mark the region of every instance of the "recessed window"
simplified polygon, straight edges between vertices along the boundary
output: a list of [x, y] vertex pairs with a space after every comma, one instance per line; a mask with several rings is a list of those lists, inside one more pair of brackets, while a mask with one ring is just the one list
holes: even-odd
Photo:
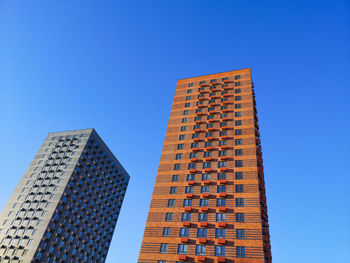
[[216, 213], [216, 222], [225, 222], [226, 220], [226, 213]]
[[186, 131], [187, 130], [187, 126], [181, 126], [180, 131]]
[[226, 185], [217, 185], [217, 193], [227, 192], [226, 191]]
[[207, 222], [208, 220], [208, 213], [199, 213], [198, 216], [198, 222]]
[[225, 256], [225, 246], [215, 246], [215, 256]]
[[244, 198], [236, 198], [236, 207], [244, 207]]
[[245, 221], [244, 218], [245, 220], [244, 213], [236, 213], [236, 222], [240, 222], [241, 223]]
[[188, 169], [196, 169], [196, 163], [189, 163], [188, 165]]
[[189, 110], [185, 110], [183, 113], [183, 115], [188, 115], [189, 114]]
[[179, 175], [173, 175], [172, 178], [172, 182], [178, 182], [179, 180]]
[[211, 174], [206, 173], [202, 174], [202, 178], [203, 182], [205, 180], [210, 180], [210, 175]]
[[160, 253], [168, 253], [168, 244], [162, 243], [160, 247]]
[[235, 126], [241, 126], [242, 124], [242, 120], [235, 120]]
[[188, 237], [189, 235], [189, 228], [180, 228], [180, 231], [179, 236], [182, 237]]
[[219, 228], [215, 230], [215, 237], [218, 238], [225, 238], [226, 236], [226, 230], [222, 228]]
[[217, 199], [217, 207], [226, 206], [226, 199]]
[[188, 119], [187, 118], [183, 118], [182, 121], [182, 123], [187, 123]]
[[242, 145], [242, 139], [235, 139], [235, 145]]
[[226, 179], [227, 175], [226, 177], [226, 173], [218, 173], [218, 180], [225, 179]]
[[187, 174], [187, 178], [186, 176], [187, 181], [194, 181], [195, 179], [195, 174]]
[[191, 96], [186, 96], [186, 100], [191, 100]]
[[178, 247], [178, 254], [187, 254], [188, 246], [187, 244], [179, 244]]
[[237, 246], [236, 249], [236, 257], [243, 258], [247, 257], [246, 256], [246, 250], [244, 246]]
[[176, 194], [177, 192], [177, 186], [174, 186], [170, 187], [170, 194]]
[[235, 172], [235, 178], [236, 180], [240, 180], [243, 179], [243, 172]]
[[177, 149], [180, 150], [184, 149], [184, 144], [178, 144], [178, 145]]
[[235, 149], [235, 156], [242, 156], [243, 154], [243, 150], [241, 149]]
[[182, 215], [181, 220], [184, 221], [190, 221], [191, 219], [191, 213], [182, 213]]
[[188, 87], [193, 87], [194, 82], [193, 84], [193, 82], [189, 83], [188, 82]]
[[238, 94], [236, 93], [241, 93], [241, 89], [235, 89], [235, 93]]
[[197, 152], [191, 152], [190, 154], [190, 158], [197, 158], [198, 154]]
[[209, 203], [209, 199], [200, 199], [200, 207], [208, 207]]
[[179, 134], [179, 140], [185, 140], [185, 134], [181, 134], [180, 136]]
[[163, 237], [170, 237], [171, 232], [171, 228], [169, 227], [164, 227], [163, 230]]
[[185, 193], [193, 193], [194, 187], [192, 186], [186, 186], [185, 189]]
[[184, 207], [191, 207], [192, 205], [192, 199], [184, 199], [183, 206]]
[[242, 107], [242, 105], [240, 104], [235, 104], [235, 109], [238, 109]]
[[180, 170], [181, 168], [181, 164], [174, 164], [174, 170]]
[[201, 193], [209, 193], [210, 191], [210, 186], [206, 185], [205, 186], [201, 186]]
[[173, 220], [173, 213], [166, 213], [165, 220], [167, 222], [169, 222]]
[[235, 167], [243, 167], [243, 160], [236, 160], [235, 163]]
[[227, 166], [227, 162], [225, 161], [219, 161], [218, 164], [218, 168], [225, 167]]
[[176, 160], [178, 160], [182, 159], [182, 153], [178, 153], [177, 155], [176, 153]]
[[236, 193], [243, 193], [243, 185], [241, 184], [237, 184], [236, 187]]
[[241, 86], [241, 82], [235, 82], [235, 86]]
[[175, 200], [173, 199], [169, 199], [168, 202], [168, 207], [175, 207]]
[[235, 135], [242, 135], [242, 130], [240, 129], [235, 129]]
[[197, 237], [200, 238], [206, 238], [207, 236], [207, 229], [203, 228], [198, 228], [197, 231]]
[[190, 107], [191, 103], [185, 103], [185, 107], [188, 108], [186, 107]]
[[196, 245], [196, 255], [206, 255], [206, 246], [204, 245]]

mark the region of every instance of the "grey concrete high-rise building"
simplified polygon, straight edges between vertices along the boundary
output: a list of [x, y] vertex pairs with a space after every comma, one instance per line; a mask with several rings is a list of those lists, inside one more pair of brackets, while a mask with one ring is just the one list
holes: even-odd
[[93, 128], [73, 131], [50, 133], [44, 142], [7, 203], [0, 215], [0, 262], [12, 263], [43, 262], [104, 262], [107, 254], [129, 180], [129, 176], [125, 170], [99, 136]]

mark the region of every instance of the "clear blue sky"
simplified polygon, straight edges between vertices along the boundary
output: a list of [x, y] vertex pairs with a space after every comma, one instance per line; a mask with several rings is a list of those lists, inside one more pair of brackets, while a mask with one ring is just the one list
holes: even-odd
[[137, 260], [177, 79], [243, 68], [251, 67], [256, 88], [258, 112], [261, 129], [273, 258], [275, 263], [315, 262], [320, 263], [350, 263], [350, 174], [349, 170], [350, 28], [350, 1], [258, 1], [234, 0], [120, 1], [62, 0], [58, 1], [36, 0], [32, 1], [0, 0], [0, 136], [1, 140], [0, 155], [1, 174], [0, 205], [2, 209], [48, 132], [94, 127], [132, 176], [107, 260], [112, 263], [133, 263]]

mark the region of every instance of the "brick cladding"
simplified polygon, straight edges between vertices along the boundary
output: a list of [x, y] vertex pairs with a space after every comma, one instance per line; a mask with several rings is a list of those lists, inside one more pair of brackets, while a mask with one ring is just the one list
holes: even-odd
[[[156, 180], [138, 261], [140, 263], [201, 262], [272, 263], [261, 148], [254, 89], [251, 77], [251, 68], [232, 71], [178, 80]], [[191, 217], [183, 219], [184, 214]], [[200, 219], [200, 215], [205, 217]]]

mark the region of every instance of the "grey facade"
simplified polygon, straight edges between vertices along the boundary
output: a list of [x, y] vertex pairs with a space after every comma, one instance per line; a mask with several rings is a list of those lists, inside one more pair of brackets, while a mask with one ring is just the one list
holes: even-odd
[[95, 131], [94, 129], [86, 129], [64, 132], [50, 133], [44, 142], [4, 208], [0, 215], [0, 262], [22, 263], [33, 262], [104, 262], [107, 254], [129, 180], [128, 174]]

